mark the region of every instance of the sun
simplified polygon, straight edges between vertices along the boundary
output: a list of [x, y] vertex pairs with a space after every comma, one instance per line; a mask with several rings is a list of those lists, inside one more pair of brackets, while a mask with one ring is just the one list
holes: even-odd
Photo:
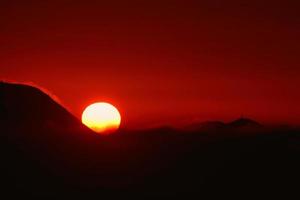
[[85, 109], [82, 114], [82, 123], [94, 131], [100, 134], [109, 134], [116, 131], [119, 127], [121, 122], [121, 116], [117, 108], [110, 104], [105, 102], [98, 102], [92, 104], [85, 108]]

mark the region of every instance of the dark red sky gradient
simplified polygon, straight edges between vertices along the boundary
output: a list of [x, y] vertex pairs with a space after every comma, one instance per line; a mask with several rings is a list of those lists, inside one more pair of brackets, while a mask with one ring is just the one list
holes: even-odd
[[188, 123], [194, 120], [210, 120], [214, 119], [229, 120], [243, 115], [265, 122], [274, 123], [278, 122], [300, 124], [300, 38], [300, 4], [293, 0], [276, 1], [219, 1], [215, 0], [203, 1], [126, 1], [83, 1], [66, 0], [32, 1], [7, 1], [0, 2], [0, 79], [31, 82], [46, 88], [58, 97], [69, 110], [79, 117], [85, 106], [95, 101], [109, 101], [121, 110], [123, 121], [123, 126], [135, 128], [164, 124], [173, 124]]

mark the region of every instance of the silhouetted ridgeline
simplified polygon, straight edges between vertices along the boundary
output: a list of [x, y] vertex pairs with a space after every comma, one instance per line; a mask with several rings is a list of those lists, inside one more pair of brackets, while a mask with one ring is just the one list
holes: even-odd
[[287, 189], [290, 193], [299, 186], [291, 183], [299, 178], [299, 164], [300, 154], [299, 131], [288, 127], [274, 129], [270, 129], [250, 119], [241, 118], [231, 123], [215, 122], [209, 122], [187, 126], [184, 132], [166, 128], [135, 132], [121, 132], [108, 136], [99, 136], [82, 125], [79, 120], [41, 91], [30, 86], [5, 83], [0, 83], [0, 148], [1, 164], [0, 168], [1, 186], [1, 194], [23, 197], [38, 196], [64, 197], [68, 198], [94, 196], [99, 197], [112, 197], [179, 196], [183, 197], [192, 196], [203, 197], [207, 195], [214, 196], [221, 195], [221, 197], [243, 195], [239, 198], [262, 195], [274, 195], [286, 194]]

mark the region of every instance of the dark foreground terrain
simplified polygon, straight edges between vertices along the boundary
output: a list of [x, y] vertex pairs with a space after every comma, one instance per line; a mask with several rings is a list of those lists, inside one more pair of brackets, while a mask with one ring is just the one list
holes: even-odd
[[173, 196], [179, 197], [234, 196], [243, 199], [250, 197], [271, 197], [296, 195], [299, 188], [300, 133], [297, 128], [284, 127], [268, 128], [248, 119], [240, 119], [228, 124], [220, 122], [209, 122], [190, 126], [183, 131], [174, 130], [169, 127], [136, 132], [120, 131], [114, 135], [106, 136], [97, 135], [86, 128], [74, 117], [62, 107], [45, 94], [33, 87], [13, 84], [0, 83], [0, 179], [1, 183], [0, 196], [9, 195], [13, 197], [33, 197], [31, 196], [70, 198], [96, 197], [100, 198], [107, 197], [111, 198]]

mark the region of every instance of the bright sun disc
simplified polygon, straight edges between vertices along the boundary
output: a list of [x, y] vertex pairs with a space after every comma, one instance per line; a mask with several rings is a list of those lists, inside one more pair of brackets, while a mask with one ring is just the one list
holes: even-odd
[[103, 102], [99, 102], [90, 105], [83, 111], [82, 116], [82, 123], [84, 124], [91, 129], [98, 133], [104, 134], [108, 134], [115, 131], [119, 128], [121, 121], [121, 117], [119, 111], [112, 105], [108, 103]]

